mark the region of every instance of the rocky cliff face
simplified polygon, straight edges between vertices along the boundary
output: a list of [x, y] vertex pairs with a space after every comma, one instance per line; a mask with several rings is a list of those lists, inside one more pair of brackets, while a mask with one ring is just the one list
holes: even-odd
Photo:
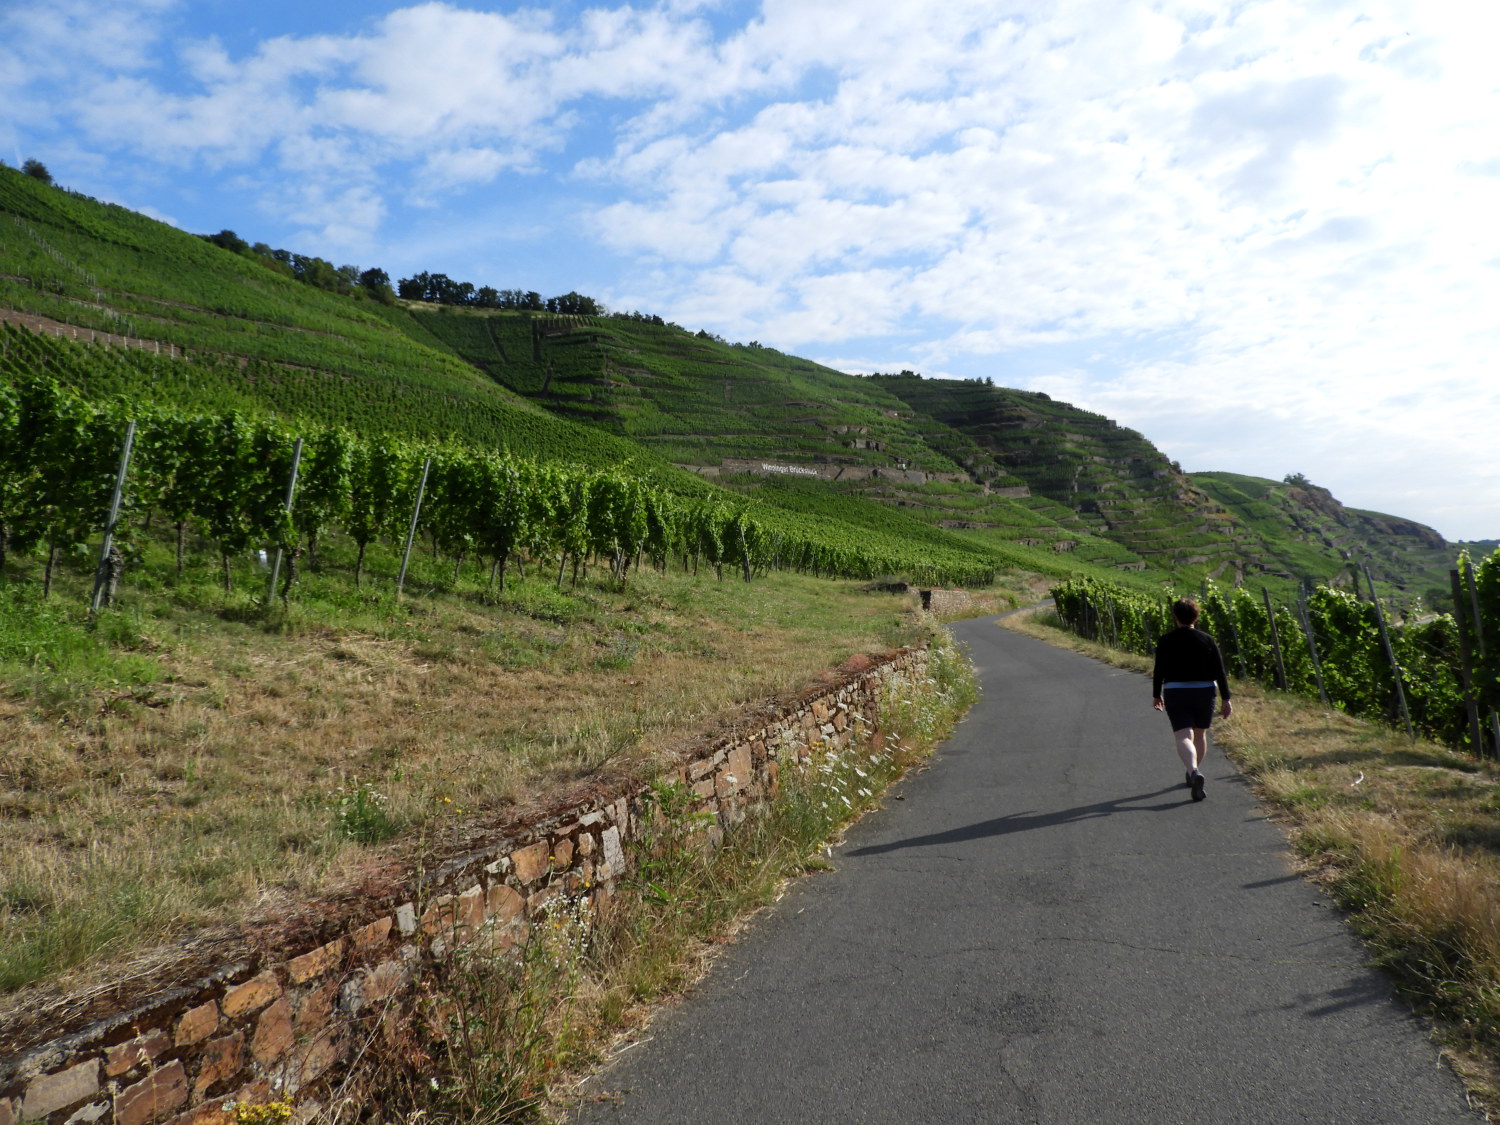
[[905, 375], [873, 377], [882, 387], [908, 404], [913, 410], [967, 436], [982, 449], [991, 469], [1024, 481], [1030, 492], [1068, 508], [1079, 529], [1110, 539], [1156, 564], [1193, 578], [1210, 577], [1231, 581], [1244, 569], [1238, 564], [1236, 543], [1241, 535], [1232, 516], [1141, 435], [1105, 417], [1051, 399], [1048, 395], [968, 381], [931, 380]]
[[1446, 540], [1434, 529], [1406, 519], [1369, 513], [1359, 513], [1360, 520], [1373, 534], [1398, 540], [1407, 539], [1422, 547], [1434, 549], [1443, 549], [1449, 546]]
[[1342, 524], [1347, 524], [1346, 511], [1343, 505], [1327, 489], [1312, 485], [1304, 487], [1289, 485], [1283, 495], [1292, 504], [1311, 509]]
[[1443, 585], [1455, 551], [1436, 530], [1412, 520], [1345, 507], [1330, 491], [1298, 477], [1282, 482], [1234, 474], [1217, 472], [1193, 474], [1199, 486], [1233, 514], [1246, 533], [1241, 546], [1252, 570], [1330, 581], [1354, 581], [1366, 565], [1378, 580], [1420, 593], [1435, 585]]

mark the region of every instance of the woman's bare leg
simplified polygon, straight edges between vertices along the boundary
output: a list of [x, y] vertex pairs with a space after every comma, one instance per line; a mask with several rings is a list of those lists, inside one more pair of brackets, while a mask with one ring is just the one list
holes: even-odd
[[1192, 727], [1172, 731], [1177, 752], [1186, 770], [1191, 771], [1196, 770], [1199, 759], [1198, 755], [1197, 732]]

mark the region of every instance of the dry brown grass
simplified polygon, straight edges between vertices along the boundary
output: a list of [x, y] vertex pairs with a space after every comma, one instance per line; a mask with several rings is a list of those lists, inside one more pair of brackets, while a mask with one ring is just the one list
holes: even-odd
[[[1432, 1022], [1435, 1036], [1475, 1099], [1493, 1118], [1500, 1115], [1500, 785], [1500, 767], [1429, 743], [1413, 743], [1401, 733], [1322, 708], [1317, 702], [1237, 682], [1234, 718], [1215, 727], [1216, 741], [1247, 775], [1284, 827], [1309, 876], [1322, 883], [1347, 911], [1351, 925], [1367, 942], [1374, 961], [1391, 971], [1402, 994]], [[1007, 620], [1017, 630], [1121, 666], [1150, 671], [1146, 658], [1114, 652], [1053, 628], [1042, 613]]]
[[905, 601], [861, 592], [856, 585], [777, 575], [747, 586], [645, 572], [622, 591], [592, 585], [569, 597], [566, 618], [527, 612], [522, 598], [504, 609], [450, 594], [411, 599], [391, 621], [338, 627], [329, 614], [268, 628], [175, 609], [143, 627], [165, 676], [151, 691], [100, 689], [73, 693], [61, 708], [12, 692], [0, 709], [0, 984], [10, 988], [204, 926], [232, 921], [335, 884], [386, 840], [438, 837], [479, 812], [490, 815], [611, 764], [647, 760], [656, 748], [702, 731], [744, 703], [801, 687], [855, 653], [885, 650], [917, 635]]

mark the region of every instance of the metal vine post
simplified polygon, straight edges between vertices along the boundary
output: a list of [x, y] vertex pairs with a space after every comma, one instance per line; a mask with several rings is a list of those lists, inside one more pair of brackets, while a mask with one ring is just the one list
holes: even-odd
[[128, 422], [101, 548], [90, 605], [90, 616], [97, 614], [103, 600], [108, 578], [108, 570], [114, 535], [118, 522], [124, 487], [128, 472], [136, 429], [136, 423], [133, 419]]

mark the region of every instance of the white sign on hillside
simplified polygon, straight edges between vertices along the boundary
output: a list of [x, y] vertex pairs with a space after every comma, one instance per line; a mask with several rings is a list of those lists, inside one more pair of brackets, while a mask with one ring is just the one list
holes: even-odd
[[762, 463], [762, 470], [769, 473], [776, 473], [811, 476], [815, 477], [819, 475], [816, 470], [797, 466], [786, 466]]

